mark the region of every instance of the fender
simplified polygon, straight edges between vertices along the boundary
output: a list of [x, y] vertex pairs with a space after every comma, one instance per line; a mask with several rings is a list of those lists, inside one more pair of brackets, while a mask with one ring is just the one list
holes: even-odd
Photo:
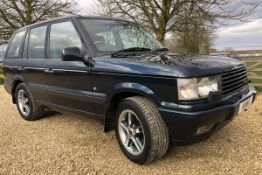
[[22, 81], [20, 82], [26, 83], [25, 80], [24, 76], [20, 74], [17, 74], [13, 75], [13, 83], [17, 81]]
[[11, 88], [12, 99], [13, 103], [15, 103], [15, 99], [14, 95], [15, 91], [15, 88], [17, 84], [17, 82], [21, 82], [26, 83], [25, 80], [24, 76], [20, 74], [15, 74], [14, 76], [13, 74]]
[[126, 82], [122, 83], [120, 83], [114, 86], [110, 92], [107, 97], [105, 109], [105, 110], [104, 131], [106, 132], [111, 130], [111, 128], [110, 124], [112, 120], [112, 112], [111, 108], [112, 102], [115, 96], [122, 93], [134, 93], [139, 95], [144, 96], [156, 103], [159, 106], [161, 103], [161, 101], [159, 97], [155, 94], [153, 90], [146, 86], [138, 83]]
[[120, 83], [114, 86], [113, 88], [110, 92], [112, 93], [108, 94], [108, 97], [106, 101], [106, 105], [110, 105], [110, 103], [115, 95], [125, 92], [135, 93], [146, 97], [150, 99], [156, 103], [156, 104], [160, 105], [161, 102], [159, 98], [154, 92], [153, 90], [146, 86], [138, 83], [127, 82], [121, 83]]

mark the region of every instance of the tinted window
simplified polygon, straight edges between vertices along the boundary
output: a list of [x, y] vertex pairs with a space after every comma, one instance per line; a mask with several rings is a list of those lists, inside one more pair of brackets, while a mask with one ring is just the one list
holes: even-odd
[[77, 48], [81, 49], [81, 41], [72, 23], [70, 22], [62, 22], [64, 23], [60, 23], [51, 25], [50, 38], [50, 58], [61, 58], [62, 50], [62, 49], [70, 47], [79, 47]]
[[114, 35], [112, 31], [107, 31], [103, 32], [95, 33], [92, 37], [92, 39], [98, 50], [103, 51], [109, 51], [113, 50], [114, 51], [118, 50], [115, 39]]
[[21, 46], [24, 36], [26, 32], [27, 31], [20, 31], [22, 32], [17, 32], [19, 33], [15, 34], [14, 38], [13, 38], [8, 51], [7, 56], [8, 57], [18, 57], [19, 55]]
[[42, 26], [37, 28], [31, 29], [28, 44], [28, 58], [39, 59], [44, 58], [45, 56], [45, 46], [46, 32], [47, 26]]
[[122, 42], [124, 46], [124, 48], [140, 47], [153, 48], [157, 48], [158, 46], [153, 42], [152, 41], [148, 33], [145, 33], [140, 30], [139, 29], [132, 26], [128, 26], [128, 27], [123, 28], [119, 30], [119, 33], [121, 37]]
[[133, 23], [122, 21], [109, 20], [97, 19], [82, 19], [82, 23], [84, 27], [97, 49], [102, 52], [114, 52], [119, 50], [131, 48], [136, 47], [148, 48], [153, 50], [163, 48], [162, 44], [161, 44], [148, 32], [139, 26]]

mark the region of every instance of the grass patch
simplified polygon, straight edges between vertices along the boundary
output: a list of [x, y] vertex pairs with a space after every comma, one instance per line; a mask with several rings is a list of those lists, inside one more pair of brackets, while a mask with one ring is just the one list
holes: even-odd
[[[251, 80], [251, 84], [262, 84], [262, 80]], [[258, 92], [262, 92], [262, 87], [259, 87], [255, 86], [255, 87]]]
[[262, 80], [251, 80], [251, 83], [254, 84], [262, 84]]
[[255, 88], [258, 92], [262, 92], [262, 87], [255, 87]]
[[4, 84], [4, 78], [2, 74], [0, 74], [0, 85]]
[[[262, 76], [262, 72], [248, 72], [248, 75], [251, 76], [260, 76], [258, 77]], [[254, 84], [262, 84], [262, 80], [251, 80], [251, 83]], [[248, 62], [246, 63], [248, 67], [252, 66], [258, 62]], [[256, 90], [260, 92], [262, 92], [262, 87], [256, 87]], [[257, 68], [262, 68], [262, 64], [261, 64], [257, 66], [255, 67]]]
[[255, 62], [246, 62], [247, 67], [249, 67], [257, 63]]

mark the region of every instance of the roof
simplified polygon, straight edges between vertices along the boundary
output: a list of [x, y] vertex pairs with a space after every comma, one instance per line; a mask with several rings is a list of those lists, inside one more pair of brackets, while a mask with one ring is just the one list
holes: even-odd
[[74, 15], [70, 16], [67, 16], [54, 18], [38, 22], [25, 26], [19, 29], [17, 30], [19, 30], [30, 27], [43, 24], [54, 21], [64, 20], [69, 19], [75, 18], [81, 16], [79, 15]]
[[132, 22], [130, 21], [116, 18], [101, 16], [92, 16], [76, 15], [70, 15], [72, 16], [67, 16], [55, 18], [50, 19], [43, 21], [28, 25], [28, 26], [23, 27], [19, 29], [17, 30], [19, 30], [30, 27], [43, 24], [55, 21], [65, 20], [69, 19], [68, 20], [70, 19], [77, 18], [82, 18], [97, 19], [113, 20], [121, 21]]

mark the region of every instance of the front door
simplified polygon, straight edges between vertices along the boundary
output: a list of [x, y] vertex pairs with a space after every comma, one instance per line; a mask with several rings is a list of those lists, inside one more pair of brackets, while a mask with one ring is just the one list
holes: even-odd
[[81, 61], [62, 61], [61, 57], [62, 55], [62, 49], [70, 47], [77, 47], [81, 50], [83, 50], [84, 46], [72, 22], [70, 20], [65, 22], [55, 23], [50, 25], [49, 40], [49, 58], [47, 61], [47, 68], [46, 73], [48, 78], [46, 81], [50, 103], [59, 107], [64, 107], [67, 109], [71, 109], [75, 111], [91, 113], [95, 112], [94, 111], [94, 107], [91, 98], [91, 91], [89, 69], [88, 65]]

